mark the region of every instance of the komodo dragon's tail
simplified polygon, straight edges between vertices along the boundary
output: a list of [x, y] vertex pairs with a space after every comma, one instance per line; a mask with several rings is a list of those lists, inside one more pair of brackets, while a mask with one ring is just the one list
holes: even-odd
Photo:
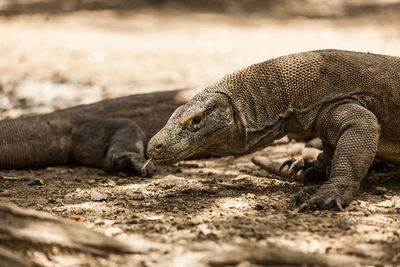
[[48, 165], [65, 163], [68, 159], [70, 143], [71, 143], [71, 131], [72, 127], [66, 123], [54, 122], [51, 116], [45, 115], [40, 115], [36, 116], [14, 119], [8, 119], [0, 121], [0, 169], [22, 168], [33, 167], [38, 167]]

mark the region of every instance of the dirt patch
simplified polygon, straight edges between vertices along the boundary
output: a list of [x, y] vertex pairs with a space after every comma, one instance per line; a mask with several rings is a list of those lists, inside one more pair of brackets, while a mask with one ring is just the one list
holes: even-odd
[[[131, 242], [152, 242], [154, 250], [145, 254], [126, 257], [116, 255], [107, 259], [93, 258], [97, 265], [121, 264], [128, 265], [141, 264], [145, 266], [166, 265], [176, 262], [197, 250], [212, 250], [228, 245], [235, 247], [257, 246], [262, 247], [277, 246], [309, 253], [356, 255], [370, 263], [399, 263], [400, 257], [399, 231], [400, 191], [399, 168], [391, 165], [380, 165], [378, 169], [370, 172], [362, 184], [359, 195], [344, 212], [334, 210], [299, 213], [289, 200], [302, 186], [293, 182], [278, 179], [250, 163], [250, 156], [237, 159], [227, 158], [185, 161], [175, 166], [164, 168], [152, 178], [143, 178], [126, 175], [110, 175], [98, 169], [77, 166], [55, 167], [26, 171], [1, 171], [0, 188], [0, 200], [48, 212], [77, 221], [107, 235]], [[46, 255], [50, 264], [70, 265], [86, 263], [87, 259], [71, 258], [67, 261], [50, 252]], [[256, 154], [276, 157], [281, 151], [293, 151], [294, 143], [272, 147]], [[104, 201], [93, 201], [90, 196], [93, 191], [103, 194], [108, 198]], [[30, 257], [40, 264], [47, 263], [34, 252]], [[3, 178], [5, 177], [16, 177], [16, 181]]]

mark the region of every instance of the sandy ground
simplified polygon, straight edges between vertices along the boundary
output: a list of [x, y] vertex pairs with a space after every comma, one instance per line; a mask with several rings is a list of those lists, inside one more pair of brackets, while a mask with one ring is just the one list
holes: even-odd
[[396, 14], [382, 14], [378, 16], [354, 19], [326, 19], [312, 20], [304, 18], [286, 19], [273, 19], [260, 15], [224, 15], [189, 13], [161, 13], [153, 12], [129, 13], [118, 13], [111, 11], [89, 13], [81, 12], [58, 16], [38, 15], [0, 18], [0, 53], [2, 57], [0, 64], [0, 87], [5, 96], [1, 100], [1, 109], [14, 109], [5, 115], [11, 115], [21, 103], [14, 98], [22, 100], [22, 105], [52, 108], [61, 108], [79, 103], [88, 103], [104, 98], [142, 92], [185, 87], [203, 87], [217, 80], [226, 74], [254, 63], [289, 53], [317, 49], [332, 48], [400, 55], [398, 43], [400, 36], [400, 20]]
[[[363, 261], [362, 265], [387, 264], [400, 265], [400, 168], [390, 164], [381, 164], [368, 174], [357, 197], [344, 212], [334, 210], [300, 213], [290, 205], [290, 199], [302, 186], [293, 182], [280, 179], [261, 170], [250, 162], [250, 156], [239, 158], [226, 158], [185, 161], [174, 166], [163, 168], [152, 178], [141, 178], [126, 174], [110, 175], [102, 170], [77, 166], [59, 166], [30, 170], [0, 170], [0, 176], [16, 177], [16, 180], [0, 179], [0, 200], [70, 218], [107, 235], [149, 248], [146, 253], [130, 255], [112, 255], [107, 258], [84, 255], [61, 255], [56, 251], [45, 253], [29, 251], [27, 257], [46, 266], [195, 266], [198, 251], [211, 251], [226, 247], [266, 247], [275, 246], [311, 253], [352, 255]], [[293, 52], [325, 48], [336, 48], [399, 55], [400, 29], [397, 16], [386, 14], [364, 18], [335, 20], [298, 18], [287, 20], [273, 19], [259, 15], [224, 15], [189, 13], [162, 13], [151, 11], [136, 13], [82, 12], [56, 16], [41, 15], [0, 18], [0, 118], [45, 112], [74, 105], [122, 95], [183, 87], [201, 88], [213, 82], [223, 75], [252, 63]], [[303, 155], [303, 143], [289, 143], [271, 147], [256, 153], [277, 159]], [[106, 195], [108, 200], [98, 202], [90, 200], [90, 193], [94, 190]], [[239, 266], [257, 266], [244, 262]]]

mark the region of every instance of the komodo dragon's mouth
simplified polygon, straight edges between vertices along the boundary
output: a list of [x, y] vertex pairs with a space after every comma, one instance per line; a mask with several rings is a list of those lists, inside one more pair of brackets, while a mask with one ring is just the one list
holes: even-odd
[[152, 160], [155, 164], [160, 165], [170, 165], [176, 163], [189, 157], [198, 152], [198, 150], [194, 150], [193, 152], [188, 153], [188, 151], [182, 151], [170, 157], [162, 158], [152, 157]]

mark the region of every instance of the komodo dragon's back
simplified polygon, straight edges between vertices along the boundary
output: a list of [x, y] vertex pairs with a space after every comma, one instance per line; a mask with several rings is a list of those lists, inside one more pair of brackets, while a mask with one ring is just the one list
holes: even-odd
[[[314, 109], [316, 116], [322, 104], [343, 99], [352, 99], [361, 103], [374, 113], [382, 124], [388, 125], [400, 125], [400, 58], [398, 57], [368, 53], [338, 50], [318, 50], [307, 52], [287, 55], [249, 66], [242, 70], [226, 76], [204, 91], [209, 92], [221, 92], [229, 96], [235, 107], [239, 110], [239, 114], [246, 125], [248, 131], [256, 131], [265, 128], [266, 124], [271, 123], [276, 119], [276, 114], [283, 114], [290, 107], [301, 113]], [[387, 132], [392, 133], [394, 127], [387, 127]]]
[[[111, 136], [105, 136], [119, 129], [107, 129], [115, 127], [115, 121], [121, 121], [128, 120], [144, 132], [143, 144], [147, 144], [148, 140], [164, 125], [171, 114], [177, 107], [187, 102], [190, 97], [191, 90], [178, 90], [128, 96], [101, 101], [93, 104], [77, 106], [72, 108], [57, 111], [47, 114], [23, 117], [15, 119], [7, 119], [0, 121], [0, 169], [37, 167], [58, 164], [63, 164], [70, 160], [73, 152], [81, 147], [85, 148], [99, 147], [96, 153], [105, 153], [106, 147], [100, 147], [108, 144]], [[92, 143], [90, 147], [75, 143], [74, 134], [81, 126], [87, 124], [90, 131], [86, 131], [88, 140]], [[87, 165], [101, 166], [102, 162]], [[129, 139], [129, 135], [123, 138]], [[101, 144], [97, 142], [101, 140]]]

